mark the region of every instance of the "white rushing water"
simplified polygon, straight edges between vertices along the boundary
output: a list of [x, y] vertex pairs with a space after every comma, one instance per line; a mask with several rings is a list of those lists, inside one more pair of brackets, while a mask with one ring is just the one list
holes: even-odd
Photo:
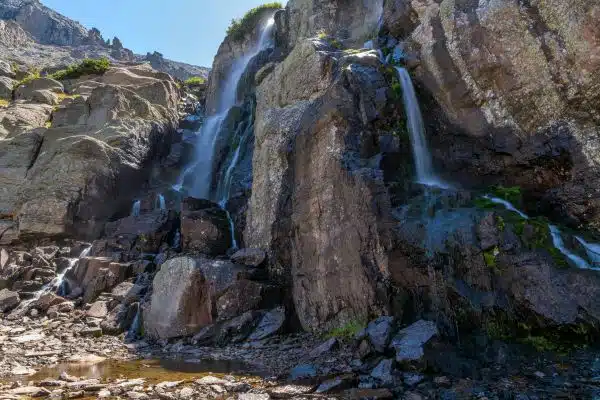
[[140, 200], [136, 200], [133, 204], [131, 214], [131, 216], [138, 217], [140, 214], [141, 206], [141, 202]]
[[156, 201], [157, 202], [156, 207], [158, 209], [162, 211], [166, 211], [166, 203], [165, 198], [162, 194], [158, 194]]
[[30, 305], [41, 298], [45, 294], [52, 292], [57, 287], [57, 295], [64, 295], [64, 282], [66, 274], [77, 265], [78, 261], [82, 258], [88, 256], [91, 249], [91, 245], [83, 250], [78, 258], [69, 259], [69, 266], [50, 282], [35, 292], [32, 298], [21, 302], [16, 309], [11, 312], [15, 314], [26, 313], [28, 310]]
[[237, 103], [237, 93], [239, 84], [242, 77], [251, 60], [262, 51], [272, 46], [272, 35], [274, 24], [274, 19], [270, 18], [263, 29], [259, 40], [254, 48], [234, 63], [223, 87], [218, 107], [216, 114], [208, 117], [205, 121], [199, 133], [196, 145], [196, 156], [195, 165], [193, 169], [194, 177], [194, 181], [190, 189], [189, 193], [192, 197], [210, 199], [213, 174], [213, 170], [215, 151], [215, 147], [223, 122], [229, 112]]
[[529, 217], [525, 214], [516, 208], [509, 202], [503, 199], [487, 195], [483, 196], [483, 197], [493, 202], [493, 203], [502, 205], [507, 209], [511, 211], [515, 212], [521, 216], [522, 218], [529, 219]]
[[571, 261], [579, 268], [584, 269], [588, 269], [592, 267], [581, 257], [577, 255], [570, 250], [565, 246], [562, 234], [559, 229], [555, 226], [550, 224], [549, 226], [553, 242], [554, 247], [558, 249], [561, 253]]
[[586, 242], [582, 237], [578, 236], [575, 237], [584, 248], [589, 259], [592, 263], [595, 268], [600, 268], [600, 244], [590, 243]]
[[[550, 231], [554, 247], [558, 250], [577, 267], [583, 269], [589, 269], [593, 267], [588, 262], [568, 248], [566, 246], [562, 237], [562, 233], [557, 226], [550, 224], [548, 226]], [[524, 219], [529, 219], [529, 216], [519, 210], [511, 203], [503, 199], [488, 195], [482, 196], [494, 203], [502, 205], [507, 209], [516, 213]], [[595, 248], [600, 251], [600, 246], [587, 243], [577, 236], [576, 238], [586, 249], [586, 250]], [[588, 250], [588, 256], [594, 263], [596, 262], [593, 257], [591, 257]], [[596, 255], [600, 261], [600, 253]]]
[[431, 156], [426, 142], [424, 124], [420, 108], [411, 77], [406, 69], [401, 67], [396, 66], [395, 68], [398, 74], [398, 78], [402, 86], [403, 100], [407, 121], [407, 126], [410, 136], [417, 177], [417, 182], [429, 186], [434, 186], [444, 188], [450, 187], [435, 175], [432, 164]]

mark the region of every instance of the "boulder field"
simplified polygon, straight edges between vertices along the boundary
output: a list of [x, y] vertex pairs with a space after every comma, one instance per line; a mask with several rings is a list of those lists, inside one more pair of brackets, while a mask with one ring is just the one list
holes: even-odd
[[[16, 383], [0, 383], [7, 395], [80, 396], [177, 399], [212, 398], [428, 398], [590, 398], [600, 395], [597, 339], [600, 332], [600, 257], [598, 165], [600, 54], [599, 6], [593, 0], [528, 2], [505, 0], [471, 2], [415, 0], [290, 0], [283, 10], [271, 5], [252, 12], [246, 31], [231, 31], [218, 49], [207, 85], [191, 88], [147, 64], [115, 63], [104, 73], [59, 81], [46, 76], [24, 81], [10, 62], [0, 62], [0, 96], [8, 100], [0, 109], [0, 348], [0, 376], [31, 376]], [[69, 378], [43, 368], [85, 353], [121, 362], [179, 360], [228, 363], [224, 374], [233, 373], [238, 361], [255, 380], [233, 376], [177, 376], [159, 381], [140, 375]], [[54, 41], [90, 39], [54, 14], [59, 23]], [[416, 179], [418, 156], [429, 154], [436, 185]], [[206, 126], [217, 129], [210, 160], [197, 160]], [[189, 182], [208, 174], [209, 198], [194, 198]], [[415, 137], [419, 113], [423, 120], [424, 148], [416, 150]], [[416, 98], [407, 99], [407, 76], [414, 84]], [[230, 91], [234, 98], [228, 110], [221, 109]], [[29, 26], [27, 37], [42, 34]], [[270, 34], [261, 51], [255, 46]]]

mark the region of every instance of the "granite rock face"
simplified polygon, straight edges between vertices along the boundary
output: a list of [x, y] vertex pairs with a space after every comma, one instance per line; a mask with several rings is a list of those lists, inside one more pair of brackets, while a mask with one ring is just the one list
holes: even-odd
[[311, 330], [329, 329], [380, 311], [383, 307], [377, 298], [377, 284], [387, 274], [385, 210], [387, 206], [380, 172], [365, 161], [378, 152], [372, 145], [375, 140], [373, 122], [378, 118], [383, 118], [388, 98], [387, 82], [374, 51], [348, 56], [320, 40], [305, 40], [297, 45], [286, 59], [265, 78], [257, 89], [257, 103], [252, 196], [250, 202], [245, 238], [246, 245], [269, 250], [270, 274], [291, 285], [295, 307], [304, 329]]
[[[137, 189], [135, 182], [141, 182], [150, 172], [147, 166], [167, 154], [177, 119], [178, 90], [173, 80], [167, 75], [142, 67], [112, 68], [102, 76], [78, 80], [71, 89], [80, 96], [62, 104], [53, 113], [51, 128], [31, 129], [45, 125], [52, 107], [33, 103], [14, 103], [4, 111], [3, 125], [8, 137], [0, 142], [0, 146], [7, 149], [0, 157], [0, 164], [7, 167], [0, 176], [4, 183], [2, 190], [8, 194], [2, 198], [2, 214], [15, 216], [20, 237], [29, 236], [62, 236], [82, 232], [93, 237], [103, 230], [103, 224], [122, 207], [130, 207], [132, 197]], [[34, 92], [63, 91], [60, 83], [48, 79], [34, 80], [30, 86]]]

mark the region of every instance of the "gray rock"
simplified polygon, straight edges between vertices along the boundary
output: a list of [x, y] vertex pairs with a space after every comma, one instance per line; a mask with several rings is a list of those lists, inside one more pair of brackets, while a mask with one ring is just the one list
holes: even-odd
[[139, 301], [141, 293], [144, 289], [144, 286], [134, 284], [130, 282], [122, 282], [113, 289], [111, 293], [114, 299], [127, 305], [128, 305], [134, 302]]
[[321, 383], [317, 388], [315, 392], [318, 393], [333, 393], [348, 389], [355, 385], [356, 380], [353, 375], [346, 375], [344, 376], [339, 376], [332, 379], [327, 380]]
[[95, 337], [97, 338], [102, 336], [102, 329], [99, 327], [89, 327], [91, 328], [86, 328], [82, 330], [79, 332], [81, 336], [90, 337]]
[[93, 303], [90, 308], [86, 311], [86, 316], [93, 318], [96, 318], [103, 319], [107, 316], [109, 311], [108, 310], [107, 302], [105, 301], [98, 301], [94, 303]]
[[438, 335], [438, 331], [435, 322], [431, 321], [420, 320], [406, 328], [402, 329], [392, 340], [389, 347], [394, 349], [396, 353], [396, 361], [401, 362], [420, 361], [424, 355], [424, 351], [423, 346], [435, 336]]
[[384, 353], [389, 343], [394, 327], [394, 323], [395, 321], [393, 317], [383, 316], [369, 323], [366, 329], [366, 333], [373, 347], [376, 351], [380, 353]]
[[201, 200], [190, 198], [185, 198], [182, 204], [181, 225], [181, 231], [183, 248], [187, 250], [199, 251], [204, 254], [216, 256], [225, 254], [232, 245], [231, 231], [227, 213], [216, 204], [206, 200]]
[[11, 291], [7, 289], [2, 289], [0, 292], [0, 312], [5, 313], [15, 308], [20, 302], [19, 294]]
[[247, 311], [261, 309], [268, 309], [277, 305], [280, 300], [280, 289], [274, 286], [248, 280], [239, 280], [228, 287], [224, 293], [220, 295], [216, 303], [217, 314], [219, 320], [226, 320], [240, 315]]
[[237, 269], [229, 263], [205, 259], [195, 259], [188, 257], [178, 257], [165, 262], [154, 278], [152, 295], [149, 308], [144, 311], [144, 331], [150, 337], [163, 339], [190, 335], [198, 332], [205, 326], [210, 325], [213, 321], [213, 306], [216, 296], [236, 281]]
[[281, 332], [284, 326], [286, 318], [285, 307], [279, 307], [268, 312], [263, 316], [258, 325], [254, 331], [247, 339], [251, 341], [262, 340], [269, 337], [277, 334]]
[[239, 250], [231, 256], [231, 259], [234, 263], [241, 264], [248, 266], [257, 267], [261, 265], [266, 259], [266, 254], [263, 250], [259, 249], [254, 249], [248, 248]]
[[270, 398], [269, 394], [263, 393], [262, 394], [256, 393], [239, 393], [237, 397], [238, 400], [269, 400]]
[[10, 63], [4, 60], [0, 60], [0, 77], [16, 78], [15, 77], [15, 70], [14, 72]]
[[319, 358], [325, 354], [337, 349], [340, 345], [337, 338], [330, 338], [312, 350], [309, 354], [309, 358]]
[[380, 386], [384, 387], [388, 387], [395, 386], [396, 378], [393, 374], [393, 368], [394, 360], [390, 359], [385, 359], [380, 362], [371, 373], [370, 376], [375, 379], [379, 382]]
[[422, 382], [425, 378], [423, 375], [415, 373], [403, 373], [403, 380], [404, 384], [410, 387], [413, 387], [417, 385]]
[[0, 77], [0, 98], [3, 99], [12, 100], [13, 88], [16, 83], [16, 81], [10, 78], [6, 77], [2, 76], [4, 77]]

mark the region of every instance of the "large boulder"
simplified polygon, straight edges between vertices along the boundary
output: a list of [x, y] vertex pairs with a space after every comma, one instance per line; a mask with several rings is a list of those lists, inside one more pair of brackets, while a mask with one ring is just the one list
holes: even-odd
[[52, 106], [45, 104], [30, 104], [17, 102], [13, 102], [6, 108], [0, 110], [0, 139], [10, 138], [26, 132], [33, 129], [43, 127], [50, 118], [52, 111]]
[[206, 259], [196, 259], [189, 257], [177, 257], [164, 263], [155, 277], [152, 286], [152, 294], [150, 304], [145, 307], [143, 315], [144, 331], [149, 337], [163, 339], [185, 336], [196, 333], [203, 327], [211, 324], [215, 313], [214, 304], [219, 294], [236, 281], [238, 270], [233, 264]]
[[14, 94], [15, 100], [23, 100], [52, 105], [58, 104], [58, 93], [63, 93], [64, 89], [62, 84], [55, 80], [48, 78], [38, 78], [21, 85], [15, 89]]
[[19, 294], [11, 291], [7, 289], [0, 289], [0, 312], [5, 313], [11, 310], [17, 306], [20, 302]]
[[87, 82], [94, 82], [94, 88], [86, 95], [60, 106], [57, 112], [57, 124], [46, 131], [42, 147], [24, 179], [16, 191], [19, 197], [9, 212], [17, 216], [19, 236], [61, 236], [78, 233], [85, 236], [97, 236], [103, 231], [104, 223], [121, 210], [129, 210], [133, 198], [152, 171], [147, 167], [152, 160], [157, 160], [168, 154], [177, 118], [178, 89], [170, 77], [147, 68], [132, 67], [111, 69], [103, 76], [84, 78], [75, 84], [75, 89]]
[[159, 210], [141, 213], [140, 215], [127, 217], [114, 222], [107, 223], [105, 230], [106, 236], [110, 238], [118, 238], [120, 243], [129, 242], [131, 247], [135, 245], [140, 252], [158, 253], [160, 246], [167, 241], [168, 236], [174, 228], [173, 220], [169, 218], [169, 214], [165, 211]]
[[268, 250], [270, 275], [292, 286], [294, 303], [302, 326], [307, 330], [325, 330], [357, 320], [364, 320], [374, 313], [380, 313], [386, 306], [377, 293], [388, 268], [385, 248], [388, 244], [386, 214], [389, 208], [381, 172], [376, 163], [365, 161], [377, 154], [374, 120], [386, 120], [386, 102], [393, 108], [395, 103], [388, 95], [388, 82], [374, 51], [348, 56], [320, 40], [305, 40], [297, 45], [288, 57], [266, 77], [257, 89], [256, 135], [253, 166], [253, 184], [245, 236], [246, 246]]
[[228, 213], [216, 204], [206, 200], [190, 198], [186, 198], [182, 203], [181, 224], [181, 231], [183, 248], [187, 250], [196, 251], [212, 256], [223, 255], [232, 245], [232, 236]]
[[116, 286], [128, 278], [131, 272], [131, 265], [113, 262], [112, 258], [96, 257], [84, 257], [79, 260], [76, 266], [68, 271], [65, 276], [67, 287], [66, 294], [82, 294], [84, 302], [89, 303], [93, 301], [103, 292], [109, 292]]
[[239, 280], [230, 286], [216, 301], [216, 308], [218, 319], [223, 320], [229, 319], [240, 315], [248, 311], [254, 310], [271, 308], [279, 304], [281, 300], [280, 288], [270, 285], [247, 280]]
[[0, 99], [11, 100], [12, 100], [13, 90], [14, 87], [16, 83], [16, 81], [8, 77], [4, 76], [0, 76]]

